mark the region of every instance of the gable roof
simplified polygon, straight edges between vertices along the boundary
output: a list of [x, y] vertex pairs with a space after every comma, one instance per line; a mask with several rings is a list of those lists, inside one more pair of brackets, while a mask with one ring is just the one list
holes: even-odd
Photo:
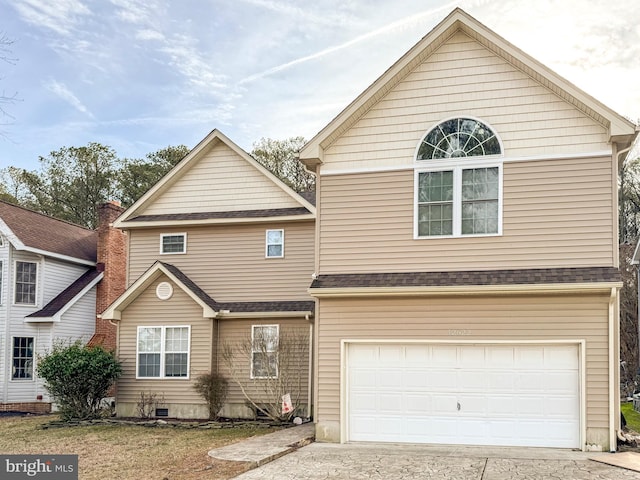
[[443, 44], [456, 33], [460, 31], [481, 44], [490, 51], [499, 56], [608, 129], [612, 141], [620, 144], [619, 151], [631, 145], [637, 134], [637, 128], [635, 124], [618, 114], [516, 47], [472, 17], [460, 8], [456, 8], [363, 92], [300, 150], [300, 160], [311, 169], [323, 162], [323, 150], [327, 148], [371, 108], [376, 103]]
[[23, 250], [81, 264], [93, 266], [96, 262], [97, 254], [97, 232], [60, 220], [45, 215], [4, 201], [0, 201], [0, 233], [18, 250]]
[[122, 311], [128, 306], [144, 291], [159, 278], [164, 275], [170, 279], [198, 304], [203, 309], [203, 318], [226, 318], [259, 316], [263, 317], [271, 315], [284, 316], [311, 316], [314, 311], [314, 301], [281, 301], [259, 302], [235, 302], [221, 303], [216, 301], [210, 296], [176, 266], [163, 262], [157, 261], [140, 277], [117, 299], [102, 313], [101, 318], [120, 320]]
[[25, 318], [27, 322], [50, 322], [52, 321], [59, 322], [63, 314], [79, 300], [103, 278], [103, 272], [99, 271], [95, 268], [91, 268], [78, 278], [68, 287], [55, 297], [44, 307], [40, 310], [29, 315]]
[[[118, 228], [133, 228], [142, 226], [146, 227], [153, 223], [160, 224], [168, 222], [176, 224], [236, 223], [240, 221], [264, 221], [273, 216], [278, 216], [280, 220], [315, 219], [315, 206], [304, 197], [298, 194], [216, 128], [195, 147], [166, 175], [118, 218], [113, 225]], [[162, 196], [166, 192], [196, 164], [202, 159], [211, 148], [219, 144], [223, 144], [233, 152], [249, 166], [269, 181], [273, 186], [290, 199], [295, 208], [269, 209], [264, 209], [262, 214], [243, 214], [243, 212], [253, 212], [253, 210], [241, 210], [230, 212], [210, 211], [184, 212], [160, 215], [155, 214], [149, 215], [144, 213], [146, 209]]]

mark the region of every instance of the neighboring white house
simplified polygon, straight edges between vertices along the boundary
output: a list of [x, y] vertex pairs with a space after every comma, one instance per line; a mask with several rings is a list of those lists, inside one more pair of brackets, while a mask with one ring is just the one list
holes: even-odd
[[41, 380], [36, 375], [37, 357], [51, 348], [55, 340], [89, 340], [94, 332], [96, 317], [96, 286], [103, 276], [101, 269], [96, 267], [97, 232], [87, 229], [0, 201], [0, 411], [22, 411], [45, 412], [50, 410], [49, 398]]

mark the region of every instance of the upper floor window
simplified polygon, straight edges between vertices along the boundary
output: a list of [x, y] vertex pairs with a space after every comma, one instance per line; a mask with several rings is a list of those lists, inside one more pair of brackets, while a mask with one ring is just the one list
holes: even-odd
[[161, 254], [182, 254], [186, 253], [186, 233], [179, 233], [175, 234], [161, 234]]
[[284, 229], [276, 229], [274, 230], [266, 230], [266, 258], [280, 258], [284, 257]]
[[442, 122], [434, 128], [423, 138], [417, 154], [417, 160], [435, 159], [495, 155], [501, 154], [501, 148], [500, 143], [494, 132], [485, 124], [477, 120], [469, 118], [456, 118]]
[[37, 263], [33, 262], [16, 261], [15, 268], [16, 275], [15, 278], [15, 304], [30, 305], [36, 305], [37, 271]]
[[501, 144], [496, 135], [485, 123], [469, 118], [456, 118], [441, 123], [427, 133], [418, 148], [415, 177], [415, 234], [418, 238], [447, 236], [492, 235], [501, 233], [502, 185], [502, 162], [495, 158], [476, 158], [502, 154]]

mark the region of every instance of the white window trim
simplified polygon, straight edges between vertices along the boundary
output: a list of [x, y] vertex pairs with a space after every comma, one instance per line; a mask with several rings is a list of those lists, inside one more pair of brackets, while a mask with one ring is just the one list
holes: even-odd
[[[277, 379], [279, 376], [279, 364], [276, 365], [276, 377], [260, 376], [254, 376], [254, 365], [253, 354], [258, 352], [254, 352], [253, 348], [255, 335], [254, 333], [256, 328], [261, 328], [274, 327], [276, 328], [278, 343], [280, 339], [279, 324], [258, 324], [251, 326], [251, 355], [249, 368], [250, 370], [250, 379], [266, 379], [273, 378]], [[273, 352], [277, 353], [277, 349]]]
[[[35, 382], [36, 378], [36, 351], [35, 353], [36, 345], [36, 340], [35, 336], [25, 335], [12, 335], [11, 338], [11, 342], [10, 346], [11, 350], [10, 357], [10, 365], [9, 380], [12, 382], [17, 382], [21, 383], [30, 382]], [[32, 355], [32, 373], [31, 378], [14, 378], [13, 373], [13, 366], [14, 358], [13, 354], [14, 344], [15, 338], [30, 338], [33, 340]]]
[[[177, 232], [175, 233], [164, 233], [160, 235], [160, 255], [178, 255], [187, 253], [187, 232]], [[164, 252], [163, 249], [164, 244], [163, 243], [163, 238], [172, 236], [183, 236], [183, 251], [179, 252]]]
[[[36, 261], [27, 260], [23, 260], [16, 259], [14, 262], [12, 286], [13, 287], [12, 300], [12, 305], [19, 307], [33, 307], [38, 305], [39, 286], [40, 272], [40, 263]], [[16, 290], [17, 276], [17, 262], [24, 263], [31, 263], [36, 265], [36, 276], [34, 298], [34, 303], [30, 304], [26, 303], [17, 303], [16, 300], [17, 288]]]
[[[483, 237], [502, 236], [503, 216], [503, 159], [498, 160], [493, 156], [491, 157], [468, 157], [460, 159], [425, 160], [417, 162], [414, 171], [414, 210], [413, 214], [414, 226], [414, 240], [428, 240], [454, 238], [466, 238]], [[461, 234], [461, 219], [462, 203], [461, 198], [462, 170], [480, 168], [494, 168], [498, 167], [498, 229], [496, 233], [478, 234]], [[438, 171], [453, 171], [454, 181], [453, 204], [453, 235], [419, 236], [418, 210], [419, 174]]]
[[[159, 325], [143, 325], [137, 327], [136, 342], [136, 362], [135, 369], [136, 379], [147, 380], [189, 380], [190, 376], [191, 344], [191, 325], [169, 325], [165, 326]], [[173, 376], [169, 377], [165, 377], [165, 348], [166, 330], [172, 328], [188, 328], [187, 349], [187, 375], [180, 377]], [[138, 350], [140, 330], [143, 329], [153, 329], [156, 328], [161, 328], [161, 335], [160, 366], [160, 376], [140, 376], [139, 373], [139, 348]]]
[[[265, 258], [271, 259], [272, 258], [284, 258], [285, 254], [285, 234], [284, 229], [267, 229], [265, 233]], [[280, 243], [269, 243], [269, 232], [273, 232], [277, 231], [281, 232], [281, 236], [282, 242]], [[282, 247], [281, 251], [281, 255], [269, 255], [269, 245], [281, 245]]]

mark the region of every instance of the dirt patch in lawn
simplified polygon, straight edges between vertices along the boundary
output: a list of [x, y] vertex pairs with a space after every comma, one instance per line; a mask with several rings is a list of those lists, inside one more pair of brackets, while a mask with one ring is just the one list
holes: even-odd
[[103, 425], [66, 428], [42, 429], [43, 425], [55, 420], [55, 416], [0, 417], [0, 451], [6, 454], [77, 454], [79, 458], [79, 478], [85, 480], [112, 478], [139, 480], [175, 480], [179, 479], [222, 480], [231, 478], [247, 470], [250, 465], [236, 462], [213, 461], [207, 454], [209, 450], [242, 440], [249, 437], [269, 433], [275, 430], [262, 427], [250, 427], [215, 429], [150, 428], [134, 425]]

